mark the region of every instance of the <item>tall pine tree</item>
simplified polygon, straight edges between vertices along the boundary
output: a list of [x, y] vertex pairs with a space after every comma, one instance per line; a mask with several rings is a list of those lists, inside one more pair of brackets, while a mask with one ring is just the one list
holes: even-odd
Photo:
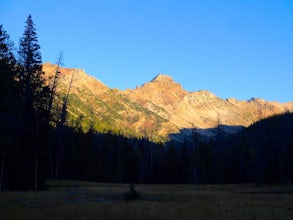
[[41, 111], [45, 110], [47, 106], [48, 96], [47, 98], [48, 89], [45, 85], [42, 68], [42, 59], [40, 51], [40, 47], [34, 23], [30, 14], [26, 21], [25, 30], [23, 36], [20, 41], [19, 50], [19, 63], [21, 67], [18, 78], [21, 85], [23, 95], [22, 99], [24, 107], [30, 110]]
[[0, 25], [0, 84], [0, 107], [1, 105], [0, 111], [0, 115], [4, 114], [8, 114], [10, 111], [10, 109], [6, 109], [11, 107], [12, 105], [12, 101], [13, 101], [11, 96], [13, 91], [13, 84], [15, 75], [14, 71], [15, 63], [15, 59], [12, 51], [13, 49], [13, 44], [11, 40], [10, 42], [9, 36], [5, 30], [4, 30], [2, 25]]
[[14, 91], [15, 64], [16, 63], [15, 58], [12, 51], [13, 49], [13, 44], [11, 40], [10, 42], [9, 36], [4, 29], [2, 25], [0, 25], [0, 165], [0, 190], [7, 188], [7, 176], [8, 168], [7, 170], [8, 155], [11, 149], [11, 145], [13, 142], [14, 138], [12, 130], [15, 124], [15, 113], [14, 109], [16, 105], [16, 95]]
[[42, 157], [42, 153], [46, 151], [46, 142], [49, 116], [48, 114], [49, 88], [46, 84], [43, 76], [44, 72], [42, 70], [42, 59], [36, 31], [31, 15], [29, 15], [27, 19], [23, 36], [20, 41], [19, 50], [19, 58], [18, 65], [20, 70], [17, 75], [17, 92], [19, 99], [20, 106], [19, 111], [19, 116], [21, 123], [24, 127], [24, 130], [21, 136], [23, 137], [22, 146], [20, 154], [20, 160], [22, 164], [20, 164], [23, 183], [24, 188], [33, 189], [38, 189], [42, 187], [43, 183], [43, 174], [42, 167], [40, 163]]

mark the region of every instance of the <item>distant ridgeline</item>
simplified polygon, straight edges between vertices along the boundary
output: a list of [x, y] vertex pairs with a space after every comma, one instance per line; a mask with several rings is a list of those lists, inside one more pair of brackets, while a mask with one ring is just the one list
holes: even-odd
[[[98, 80], [88, 75], [82, 69], [62, 68], [59, 67], [60, 75], [57, 86], [57, 95], [60, 104], [63, 98], [68, 91], [70, 82], [73, 76], [72, 84], [69, 95], [68, 104], [68, 115], [67, 124], [70, 126], [81, 126], [82, 130], [86, 131], [91, 127], [100, 132], [110, 131], [116, 134], [122, 134], [129, 137], [145, 137], [157, 142], [166, 141], [170, 139], [175, 139], [182, 142], [184, 139], [192, 137], [193, 133], [197, 133], [206, 138], [214, 138], [218, 135], [225, 136], [236, 133], [242, 129], [260, 120], [270, 116], [287, 112], [293, 111], [293, 102], [286, 103], [270, 102], [260, 99], [253, 98], [247, 101], [241, 101], [231, 98], [225, 100], [218, 97], [208, 91], [203, 90], [195, 92], [188, 92], [185, 90], [169, 76], [160, 74], [150, 81], [135, 89], [130, 89], [122, 91], [117, 89], [111, 89]], [[47, 77], [53, 77], [55, 73], [57, 66], [46, 62], [43, 67]]]

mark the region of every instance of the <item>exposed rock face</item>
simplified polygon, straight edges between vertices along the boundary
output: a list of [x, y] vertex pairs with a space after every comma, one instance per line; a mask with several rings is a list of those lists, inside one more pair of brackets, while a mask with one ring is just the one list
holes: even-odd
[[[84, 70], [80, 69], [69, 68], [65, 68], [59, 67], [59, 72], [60, 72], [59, 76], [60, 86], [56, 88], [64, 88], [68, 87], [72, 76], [74, 77], [74, 84], [72, 88], [74, 91], [78, 88], [88, 89], [92, 94], [97, 95], [101, 94], [111, 89], [108, 88], [108, 87], [98, 80], [86, 74]], [[43, 70], [46, 74], [48, 78], [49, 77], [53, 78], [56, 72], [56, 70], [57, 66], [49, 63], [45, 63], [43, 66]]]
[[[188, 135], [189, 132], [196, 130], [203, 135], [212, 136], [216, 134], [211, 129], [220, 125], [224, 132], [229, 133], [237, 132], [241, 126], [246, 127], [259, 120], [275, 114], [282, 113], [286, 111], [293, 111], [293, 102], [283, 104], [254, 98], [247, 101], [241, 101], [231, 98], [225, 100], [218, 97], [209, 91], [203, 90], [195, 92], [188, 92], [185, 90], [168, 75], [159, 74], [152, 80], [135, 89], [122, 91], [115, 89], [111, 89], [96, 79], [88, 75], [82, 70], [78, 69], [60, 68], [61, 75], [59, 80], [58, 91], [63, 94], [68, 87], [72, 74], [75, 72], [71, 93], [74, 101], [69, 102], [70, 107], [69, 111], [76, 117], [81, 113], [88, 121], [93, 120], [99, 130], [108, 129], [119, 131], [132, 135], [145, 135], [157, 140], [164, 140], [171, 134], [177, 133], [183, 129], [183, 134]], [[51, 64], [44, 64], [43, 68], [47, 76], [52, 76], [56, 70], [56, 66]]]
[[152, 103], [164, 106], [170, 105], [176, 103], [184, 97], [187, 93], [184, 89], [182, 89], [181, 85], [175, 82], [174, 81], [170, 76], [159, 74], [153, 79], [151, 81], [144, 84], [140, 87], [134, 90], [128, 90], [124, 92], [123, 93], [135, 99], [140, 100], [139, 99], [152, 102]]

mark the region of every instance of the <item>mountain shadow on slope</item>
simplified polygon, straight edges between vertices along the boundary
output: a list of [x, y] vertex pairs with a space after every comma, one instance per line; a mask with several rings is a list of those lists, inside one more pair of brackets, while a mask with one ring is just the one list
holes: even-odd
[[194, 138], [207, 140], [212, 139], [210, 140], [221, 139], [233, 135], [246, 128], [243, 126], [220, 125], [216, 127], [203, 129], [204, 128], [187, 128], [179, 129], [181, 130], [177, 133], [173, 133], [169, 134], [169, 139], [172, 141], [183, 143], [184, 142], [193, 142]]
[[[213, 139], [202, 138], [198, 133], [189, 130], [192, 134], [189, 138], [172, 140], [166, 144], [168, 150], [173, 149], [177, 153], [173, 163], [177, 164], [179, 180], [183, 180], [190, 183], [203, 184], [250, 183], [254, 183], [258, 185], [278, 183], [292, 183], [293, 179], [293, 113], [287, 113], [280, 115], [276, 115], [258, 122], [250, 126], [233, 135], [225, 137], [221, 134], [220, 129]], [[179, 138], [183, 137], [178, 134]]]

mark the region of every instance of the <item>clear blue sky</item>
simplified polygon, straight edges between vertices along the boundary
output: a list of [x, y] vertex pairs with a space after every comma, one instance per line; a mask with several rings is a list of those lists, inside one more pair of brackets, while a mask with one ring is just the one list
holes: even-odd
[[23, 32], [26, 18], [30, 12], [36, 26], [44, 62], [56, 62], [59, 53], [63, 50], [65, 67], [80, 67], [110, 87], [123, 89], [132, 88], [152, 79], [158, 72], [170, 75], [188, 91], [195, 91], [206, 88], [221, 98], [233, 97], [243, 100], [256, 97], [283, 102], [293, 101], [293, 0], [91, 0], [0, 0], [0, 21], [17, 46]]

